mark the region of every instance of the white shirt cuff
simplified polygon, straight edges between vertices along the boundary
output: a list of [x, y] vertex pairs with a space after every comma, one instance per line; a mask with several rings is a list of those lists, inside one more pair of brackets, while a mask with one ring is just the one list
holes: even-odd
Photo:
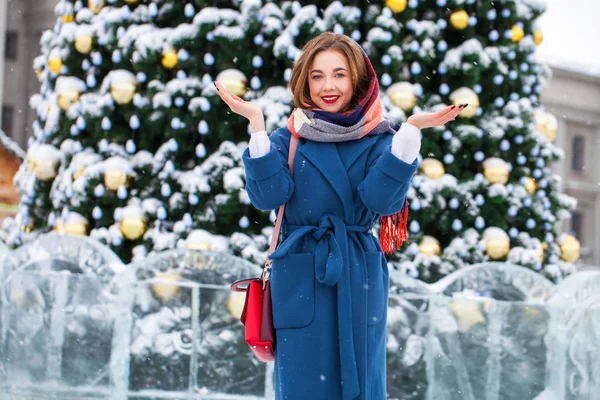
[[258, 158], [263, 156], [267, 154], [270, 150], [270, 140], [268, 136], [267, 131], [259, 131], [251, 134], [251, 137], [249, 143], [249, 153], [251, 158]]
[[418, 156], [421, 146], [421, 131], [414, 126], [406, 122], [404, 122], [401, 127], [394, 136], [392, 141], [391, 152], [397, 157], [408, 164], [412, 164]]

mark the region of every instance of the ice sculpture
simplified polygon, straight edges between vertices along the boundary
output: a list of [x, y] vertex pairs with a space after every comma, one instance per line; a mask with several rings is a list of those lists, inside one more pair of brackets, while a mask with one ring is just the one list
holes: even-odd
[[69, 392], [75, 387], [95, 393], [104, 390], [109, 393], [115, 389], [115, 380], [112, 374], [115, 355], [110, 350], [114, 332], [121, 324], [117, 317], [120, 308], [118, 291], [112, 291], [112, 278], [125, 267], [114, 253], [96, 241], [83, 237], [76, 237], [47, 234], [30, 243], [15, 250], [2, 260], [2, 276], [0, 280], [3, 288], [2, 311], [1, 352], [2, 363], [5, 368], [1, 384], [3, 393], [8, 393], [16, 398], [31, 398], [38, 392], [59, 394]]
[[3, 300], [2, 365], [6, 367], [2, 379], [2, 392], [19, 397], [52, 395], [61, 398], [74, 395], [81, 399], [98, 396], [121, 399], [180, 395], [187, 398], [214, 393], [265, 398], [272, 392], [272, 366], [256, 361], [243, 339], [243, 331], [239, 318], [245, 296], [229, 291], [230, 283], [243, 277], [259, 276], [260, 268], [241, 259], [221, 253], [187, 250], [174, 250], [150, 257], [143, 262], [125, 267], [107, 247], [86, 238], [50, 234], [13, 252], [2, 263]]
[[387, 391], [390, 399], [424, 399], [427, 391], [427, 367], [425, 354], [430, 323], [429, 318], [429, 299], [433, 293], [427, 284], [412, 278], [390, 267], [390, 285], [387, 322]]
[[428, 340], [428, 398], [467, 400], [483, 399], [490, 400], [531, 398], [544, 389], [544, 372], [546, 367], [544, 338], [548, 328], [548, 314], [542, 304], [552, 293], [555, 287], [548, 279], [525, 268], [501, 263], [488, 263], [466, 268], [432, 285], [438, 295], [431, 296], [430, 313], [431, 327]]
[[583, 271], [568, 277], [557, 286], [556, 293], [548, 300], [547, 305], [550, 315], [550, 325], [546, 341], [548, 348], [547, 359], [552, 368], [548, 368], [546, 372], [546, 390], [537, 400], [594, 400], [600, 398], [600, 272], [594, 271]]
[[[170, 399], [273, 399], [272, 364], [259, 363], [246, 346], [239, 317], [245, 296], [229, 291], [229, 284], [237, 279], [259, 275], [260, 267], [224, 253], [180, 249], [165, 252], [125, 267], [107, 247], [86, 238], [49, 234], [0, 258], [1, 317], [0, 334], [0, 394], [18, 398], [109, 398], [113, 400]], [[556, 286], [542, 276], [524, 268], [502, 263], [486, 263], [457, 271], [431, 286], [390, 268], [390, 292], [388, 313], [387, 376], [389, 399], [472, 400], [592, 400], [600, 390], [599, 312], [600, 272], [579, 272]]]
[[542, 304], [553, 293], [554, 285], [542, 276], [524, 268], [502, 263], [488, 263], [463, 269], [431, 285], [426, 285], [409, 277], [392, 273], [388, 317], [388, 391], [390, 398], [451, 400], [499, 399], [527, 399], [543, 390], [546, 348], [543, 340], [548, 328], [548, 316]]
[[214, 394], [267, 397], [272, 390], [271, 365], [257, 361], [244, 341], [243, 330], [239, 319], [244, 301], [243, 293], [233, 293], [228, 289], [231, 282], [245, 277], [259, 276], [261, 268], [239, 258], [217, 252], [184, 250], [173, 250], [131, 266], [135, 274], [135, 298], [132, 310], [132, 323], [128, 341], [129, 345], [129, 389], [132, 395], [138, 394], [167, 392], [193, 396]]

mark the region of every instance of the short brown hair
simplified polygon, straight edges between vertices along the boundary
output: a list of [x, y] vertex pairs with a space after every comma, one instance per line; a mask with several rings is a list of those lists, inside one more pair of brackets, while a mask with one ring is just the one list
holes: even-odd
[[302, 53], [293, 68], [289, 82], [289, 86], [293, 94], [293, 99], [296, 107], [303, 108], [314, 108], [318, 107], [311, 100], [308, 82], [309, 72], [316, 54], [321, 51], [330, 50], [339, 52], [344, 56], [348, 64], [350, 77], [352, 82], [353, 94], [348, 110], [355, 108], [366, 95], [369, 87], [370, 80], [368, 75], [367, 66], [362, 51], [350, 37], [342, 34], [335, 34], [331, 32], [325, 32], [310, 40], [302, 49]]

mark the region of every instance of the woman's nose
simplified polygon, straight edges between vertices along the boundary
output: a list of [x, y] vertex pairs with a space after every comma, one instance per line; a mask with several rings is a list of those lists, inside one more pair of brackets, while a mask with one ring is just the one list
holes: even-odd
[[334, 89], [335, 87], [334, 81], [333, 78], [326, 78], [325, 81], [325, 89]]

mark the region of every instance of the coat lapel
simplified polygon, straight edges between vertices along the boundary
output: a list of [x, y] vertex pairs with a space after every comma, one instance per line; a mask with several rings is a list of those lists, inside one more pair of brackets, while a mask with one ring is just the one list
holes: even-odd
[[352, 141], [347, 143], [340, 148], [339, 152], [345, 166], [346, 170], [350, 170], [351, 166], [365, 153], [369, 151], [376, 141], [373, 137], [367, 136], [358, 140]]
[[338, 197], [343, 207], [346, 223], [354, 223], [354, 204], [353, 193], [347, 171], [360, 156], [374, 144], [375, 140], [369, 137], [365, 137], [344, 145], [339, 153], [335, 143], [316, 142], [307, 140], [304, 145], [298, 149], [310, 163], [313, 164], [330, 185]]

